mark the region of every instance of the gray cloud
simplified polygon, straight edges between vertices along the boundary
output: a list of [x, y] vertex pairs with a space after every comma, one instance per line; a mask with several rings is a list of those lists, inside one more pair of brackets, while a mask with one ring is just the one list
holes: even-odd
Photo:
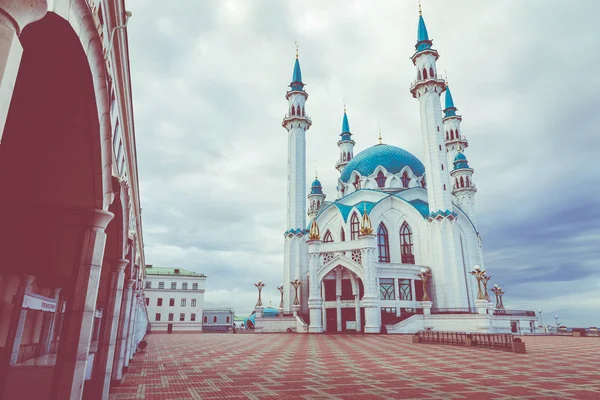
[[[307, 167], [309, 183], [315, 166], [329, 198], [335, 198], [337, 145], [342, 116], [342, 98], [346, 101], [357, 152], [377, 142], [377, 122], [382, 126], [384, 141], [404, 148], [422, 158], [418, 104], [407, 90], [416, 73], [409, 58], [414, 51], [417, 20], [416, 5], [409, 2], [327, 1], [284, 2], [272, 1], [178, 1], [177, 6], [161, 7], [154, 1], [128, 0], [128, 7], [135, 13], [128, 27], [129, 35], [147, 261], [156, 265], [180, 265], [209, 275], [207, 300], [232, 303], [241, 314], [253, 307], [254, 281], [262, 277], [269, 284], [267, 292], [277, 301], [276, 285], [281, 281], [285, 223], [287, 134], [280, 124], [287, 107], [284, 95], [292, 73], [295, 40], [299, 41], [301, 65], [309, 96], [306, 108], [314, 123], [307, 136]], [[563, 322], [586, 325], [593, 322], [583, 306], [566, 292], [598, 281], [598, 212], [600, 176], [597, 171], [600, 117], [594, 109], [599, 102], [600, 75], [593, 71], [600, 57], [595, 49], [600, 38], [594, 17], [600, 10], [600, 5], [593, 1], [563, 2], [542, 0], [513, 2], [424, 2], [424, 16], [435, 47], [440, 51], [439, 71], [447, 71], [456, 106], [464, 117], [463, 131], [471, 143], [466, 155], [476, 171], [478, 224], [484, 238], [487, 269], [504, 285], [514, 306], [553, 308], [564, 314]], [[553, 293], [532, 289], [546, 284], [555, 289]]]

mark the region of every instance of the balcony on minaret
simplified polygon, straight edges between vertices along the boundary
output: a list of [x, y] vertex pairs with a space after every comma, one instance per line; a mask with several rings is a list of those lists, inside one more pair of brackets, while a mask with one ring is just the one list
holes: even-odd
[[434, 74], [432, 75], [428, 73], [426, 77], [422, 75], [417, 79], [412, 82], [410, 87], [410, 91], [414, 98], [417, 98], [417, 91], [420, 87], [432, 84], [441, 86], [440, 93], [446, 88], [445, 80], [441, 74]]
[[288, 114], [285, 114], [281, 125], [285, 127], [288, 122], [295, 121], [305, 121], [308, 125], [308, 126], [312, 125], [312, 123], [311, 118], [307, 115], [293, 115], [290, 113], [286, 113]]

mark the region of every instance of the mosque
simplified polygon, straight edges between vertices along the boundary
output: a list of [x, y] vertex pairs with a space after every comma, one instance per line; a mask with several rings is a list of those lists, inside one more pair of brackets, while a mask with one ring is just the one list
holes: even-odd
[[[535, 313], [529, 311], [505, 310], [501, 304], [490, 303], [485, 282], [475, 278], [484, 270], [481, 237], [477, 227], [474, 203], [477, 190], [466, 152], [468, 142], [462, 131], [461, 120], [448, 85], [438, 72], [436, 65], [439, 54], [432, 46], [423, 17], [419, 14], [416, 50], [411, 58], [416, 70], [416, 79], [411, 83], [410, 92], [419, 103], [424, 156], [422, 161], [402, 148], [381, 142], [356, 154], [348, 116], [345, 108], [339, 142], [339, 158], [335, 165], [340, 174], [333, 200], [328, 200], [318, 179], [313, 180], [307, 195], [305, 135], [312, 123], [306, 111], [307, 98], [297, 52], [290, 90], [285, 94], [290, 106], [281, 125], [288, 131], [288, 165], [287, 228], [285, 232], [284, 273], [285, 290], [283, 304], [284, 312], [294, 311], [308, 327], [308, 333], [351, 331], [379, 333], [384, 325], [391, 332], [411, 332], [429, 327], [443, 330], [518, 331], [535, 329]], [[297, 297], [291, 282], [296, 279], [303, 281]], [[445, 97], [445, 107], [441, 107], [441, 96]]]

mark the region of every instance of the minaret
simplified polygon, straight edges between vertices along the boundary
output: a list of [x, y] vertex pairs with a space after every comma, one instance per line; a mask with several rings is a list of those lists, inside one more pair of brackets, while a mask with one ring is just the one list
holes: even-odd
[[[290, 90], [285, 94], [289, 104], [288, 111], [283, 120], [282, 125], [288, 132], [287, 199], [287, 222], [285, 236], [284, 265], [284, 310], [288, 312], [291, 310], [291, 294], [295, 292], [290, 282], [296, 278], [303, 280], [306, 276], [308, 265], [307, 245], [305, 236], [306, 230], [306, 145], [305, 134], [312, 124], [305, 111], [305, 105], [308, 95], [304, 90], [300, 66], [298, 58], [298, 52], [296, 48], [296, 57]], [[306, 310], [306, 302], [303, 295], [300, 302]]]
[[341, 136], [341, 140], [337, 142], [340, 149], [340, 158], [336, 163], [335, 168], [341, 173], [343, 169], [347, 164], [353, 157], [353, 150], [355, 143], [351, 137], [352, 135], [350, 131], [348, 119], [346, 111], [346, 107], [344, 104], [344, 111]]
[[322, 190], [322, 185], [315, 174], [315, 180], [312, 182], [310, 194], [309, 193], [308, 198], [309, 206], [307, 215], [308, 215], [310, 219], [315, 219], [319, 212], [322, 207], [326, 197]]
[[446, 80], [445, 105], [443, 123], [443, 128], [447, 153], [448, 166], [452, 166], [456, 155], [459, 150], [463, 151], [468, 145], [467, 139], [462, 134], [460, 124], [462, 120], [461, 116], [456, 114], [457, 109], [454, 105], [451, 92]]
[[466, 157], [462, 151], [459, 149], [453, 161], [454, 167], [450, 174], [454, 181], [452, 193], [456, 200], [456, 204], [462, 209], [476, 227], [476, 221], [474, 207], [474, 196], [477, 190], [473, 182], [472, 177], [474, 170], [470, 168]]
[[430, 242], [429, 262], [432, 272], [432, 287], [434, 307], [441, 308], [461, 308], [470, 306], [467, 291], [467, 277], [464, 267], [459, 262], [459, 235], [455, 230], [454, 221], [457, 215], [453, 210], [449, 169], [445, 146], [440, 96], [446, 87], [445, 82], [437, 73], [436, 64], [439, 54], [432, 46], [419, 5], [419, 18], [416, 51], [411, 58], [417, 70], [417, 80], [412, 83], [410, 93], [419, 100], [422, 136], [424, 147], [424, 162], [426, 174], [426, 185], [430, 215], [428, 219]]
[[445, 89], [445, 82], [437, 75], [436, 62], [439, 57], [438, 52], [432, 48], [432, 42], [429, 38], [423, 18], [420, 10], [416, 53], [410, 58], [417, 69], [417, 80], [413, 82], [410, 90], [413, 96], [419, 100], [420, 106], [421, 127], [424, 146], [424, 156], [429, 207], [430, 213], [452, 211], [451, 189], [449, 179], [449, 171], [447, 167], [447, 158], [445, 150], [445, 142], [441, 109], [440, 95]]

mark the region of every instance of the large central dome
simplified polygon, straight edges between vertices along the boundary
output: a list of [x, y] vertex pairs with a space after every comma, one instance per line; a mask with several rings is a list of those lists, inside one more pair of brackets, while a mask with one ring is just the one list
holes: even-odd
[[357, 171], [363, 176], [368, 176], [372, 174], [378, 166], [382, 166], [389, 172], [395, 174], [400, 173], [402, 169], [406, 166], [410, 167], [413, 173], [418, 176], [424, 175], [425, 170], [424, 165], [413, 155], [405, 150], [398, 147], [385, 144], [379, 144], [364, 150], [355, 156], [344, 168], [341, 174], [340, 179], [344, 182], [348, 182], [353, 171]]

